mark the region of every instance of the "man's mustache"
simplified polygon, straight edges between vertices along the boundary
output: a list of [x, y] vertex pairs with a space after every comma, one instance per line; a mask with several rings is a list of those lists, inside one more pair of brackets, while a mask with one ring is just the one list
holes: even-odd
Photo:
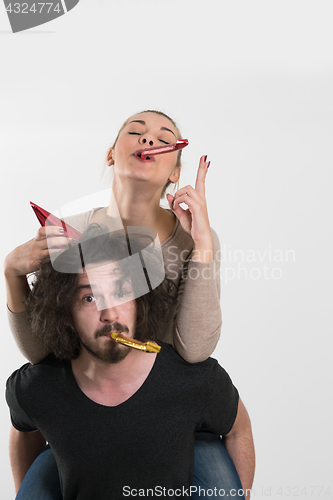
[[99, 336], [103, 336], [109, 333], [114, 333], [112, 332], [119, 333], [124, 333], [129, 332], [129, 331], [128, 327], [117, 322], [113, 322], [115, 323], [105, 325], [100, 329], [95, 332], [95, 338], [98, 338]]

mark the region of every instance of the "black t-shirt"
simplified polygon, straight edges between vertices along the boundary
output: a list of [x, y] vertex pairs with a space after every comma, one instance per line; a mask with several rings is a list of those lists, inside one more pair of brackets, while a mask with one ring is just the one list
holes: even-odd
[[25, 432], [39, 429], [52, 448], [58, 467], [64, 500], [121, 499], [132, 496], [165, 497], [169, 498], [187, 496], [184, 492], [192, 483], [195, 431], [202, 427], [221, 435], [227, 434], [231, 429], [237, 414], [238, 402], [238, 393], [224, 369], [212, 358], [200, 363], [190, 364], [183, 360], [170, 345], [161, 343], [162, 348], [145, 382], [129, 399], [115, 407], [104, 406], [90, 400], [81, 390], [77, 384], [69, 361], [58, 361], [51, 355], [36, 365], [26, 364], [12, 374], [7, 383], [6, 399], [10, 408], [12, 423], [17, 430]]

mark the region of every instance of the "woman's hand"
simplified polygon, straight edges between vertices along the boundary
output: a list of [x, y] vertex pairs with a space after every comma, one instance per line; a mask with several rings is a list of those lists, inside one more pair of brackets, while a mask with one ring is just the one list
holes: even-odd
[[29, 241], [19, 246], [7, 255], [4, 264], [4, 272], [6, 281], [7, 295], [7, 304], [9, 309], [13, 312], [21, 312], [25, 310], [23, 303], [25, 298], [29, 292], [29, 287], [26, 279], [26, 275], [36, 271], [42, 263], [50, 258], [50, 254], [56, 252], [59, 247], [67, 246], [69, 241], [63, 228], [55, 226], [39, 227], [36, 237]]
[[19, 246], [7, 255], [5, 262], [5, 274], [10, 274], [14, 276], [24, 276], [35, 271], [39, 268], [41, 263], [49, 259], [50, 253], [55, 252], [57, 247], [67, 246], [69, 241], [63, 228], [55, 226], [40, 227], [35, 238]]
[[[202, 156], [200, 159], [195, 188], [189, 185], [178, 190], [174, 196], [167, 194], [169, 205], [181, 223], [184, 230], [190, 234], [194, 241], [194, 247], [192, 256], [192, 260], [202, 262], [209, 262], [213, 260], [213, 242], [210, 227], [205, 196], [205, 179], [210, 162], [207, 162], [207, 156]], [[189, 207], [184, 210], [179, 204], [184, 203]]]

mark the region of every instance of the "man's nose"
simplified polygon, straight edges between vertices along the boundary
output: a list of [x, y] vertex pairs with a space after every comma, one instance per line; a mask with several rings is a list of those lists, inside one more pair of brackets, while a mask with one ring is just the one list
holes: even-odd
[[117, 307], [110, 307], [109, 308], [103, 309], [100, 312], [100, 320], [107, 323], [109, 322], [111, 323], [115, 321], [118, 317]]
[[155, 145], [154, 144], [154, 142], [152, 138], [147, 136], [142, 136], [141, 138], [140, 136], [140, 140], [139, 142], [144, 145], [151, 146]]
[[118, 316], [118, 309], [117, 307], [112, 300], [105, 300], [105, 299], [98, 304], [98, 309], [100, 313], [100, 317], [101, 321], [109, 322], [113, 322]]

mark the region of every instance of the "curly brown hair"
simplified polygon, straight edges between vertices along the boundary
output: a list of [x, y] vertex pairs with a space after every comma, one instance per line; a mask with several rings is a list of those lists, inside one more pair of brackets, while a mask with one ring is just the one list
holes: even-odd
[[[120, 261], [129, 255], [133, 255], [149, 247], [150, 268], [161, 264], [156, 257], [152, 236], [137, 235], [129, 240], [122, 231], [112, 233], [106, 232], [104, 228], [93, 223], [82, 236], [79, 242], [75, 242], [70, 248], [62, 253], [52, 265], [50, 261], [42, 264], [36, 275], [36, 279], [33, 288], [26, 301], [27, 314], [34, 335], [47, 351], [54, 353], [60, 359], [75, 359], [79, 354], [81, 346], [80, 339], [72, 318], [72, 308], [78, 289], [78, 273], [84, 269], [84, 265], [109, 261]], [[173, 295], [175, 285], [166, 277], [161, 284], [153, 289], [149, 284], [150, 292], [143, 295], [138, 288], [142, 285], [135, 277], [134, 267], [130, 268], [127, 260], [126, 268], [122, 269], [124, 278], [130, 276], [136, 299], [136, 327], [135, 338], [142, 341], [149, 340], [155, 340], [159, 330], [165, 328], [168, 312], [174, 305], [176, 300]], [[78, 260], [78, 250], [85, 261]], [[66, 269], [65, 273], [55, 269]], [[147, 278], [147, 272], [144, 268], [144, 272]]]

